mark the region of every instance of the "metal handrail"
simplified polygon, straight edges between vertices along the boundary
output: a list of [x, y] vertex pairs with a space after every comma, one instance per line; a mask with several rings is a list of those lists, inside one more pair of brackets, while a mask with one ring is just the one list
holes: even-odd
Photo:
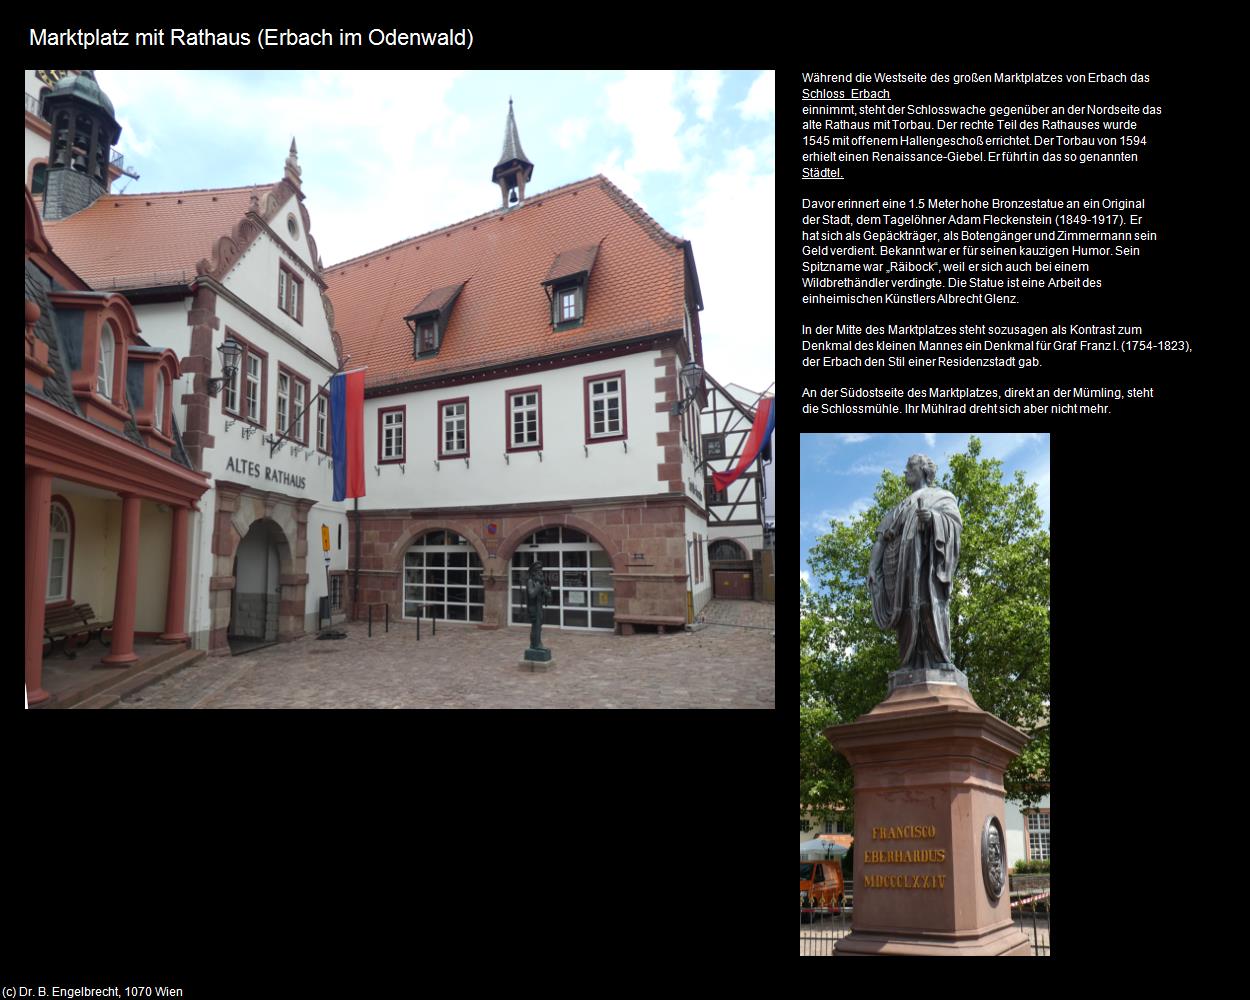
[[38, 116], [40, 115], [41, 101], [38, 97], [35, 97], [25, 92], [25, 111]]

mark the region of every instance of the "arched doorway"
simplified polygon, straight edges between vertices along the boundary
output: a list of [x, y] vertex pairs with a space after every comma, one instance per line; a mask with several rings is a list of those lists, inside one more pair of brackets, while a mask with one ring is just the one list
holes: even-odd
[[414, 541], [404, 554], [403, 589], [403, 619], [414, 619], [418, 617], [479, 622], [484, 621], [485, 589], [482, 561], [468, 540], [456, 532], [448, 530], [436, 530], [425, 533]]
[[529, 625], [524, 584], [528, 568], [536, 558], [543, 566], [547, 584], [553, 592], [552, 602], [544, 610], [544, 624], [567, 629], [613, 630], [615, 601], [612, 563], [609, 554], [584, 532], [565, 526], [553, 526], [538, 530], [522, 540], [512, 554], [509, 572], [509, 623]]
[[231, 652], [235, 654], [278, 642], [281, 595], [281, 547], [285, 540], [279, 527], [268, 519], [254, 522], [236, 550], [233, 572], [235, 581], [227, 637]]

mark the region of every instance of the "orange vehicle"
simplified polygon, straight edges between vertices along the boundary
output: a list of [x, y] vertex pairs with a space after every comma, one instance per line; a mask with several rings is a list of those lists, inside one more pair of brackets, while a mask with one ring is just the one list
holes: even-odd
[[844, 897], [844, 882], [840, 861], [836, 859], [810, 860], [800, 860], [801, 916], [808, 917], [812, 913], [840, 913]]

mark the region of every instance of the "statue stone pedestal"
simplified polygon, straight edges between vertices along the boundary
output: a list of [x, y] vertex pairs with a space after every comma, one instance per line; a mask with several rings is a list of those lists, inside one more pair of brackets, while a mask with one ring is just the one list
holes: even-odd
[[549, 670], [555, 664], [550, 650], [545, 649], [539, 650], [528, 648], [524, 652], [520, 667], [532, 672]]
[[[1006, 862], [1001, 842], [1004, 807], [1003, 772], [1028, 742], [1025, 734], [980, 709], [952, 670], [946, 683], [892, 676], [891, 693], [856, 722], [827, 729], [824, 736], [851, 762], [855, 778], [854, 899], [852, 933], [837, 943], [839, 955], [1031, 955], [1027, 937], [1012, 925]], [[1001, 877], [1001, 893], [995, 898], [990, 871]], [[991, 834], [991, 817], [997, 817], [998, 834]], [[998, 861], [990, 844], [997, 838]]]

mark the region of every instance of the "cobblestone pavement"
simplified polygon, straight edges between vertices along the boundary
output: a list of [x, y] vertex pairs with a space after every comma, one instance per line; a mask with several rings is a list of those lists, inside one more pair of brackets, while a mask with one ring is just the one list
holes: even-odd
[[775, 626], [775, 604], [740, 600], [713, 599], [697, 617], [698, 621], [714, 624], [738, 626], [772, 630]]
[[[543, 642], [554, 652], [551, 670], [532, 673], [517, 666], [528, 643], [528, 628], [512, 627], [492, 631], [442, 623], [435, 638], [424, 621], [420, 643], [411, 624], [394, 625], [386, 635], [377, 623], [370, 639], [364, 622], [343, 625], [350, 638], [336, 641], [306, 638], [234, 657], [212, 657], [124, 700], [118, 708], [329, 708], [333, 707], [460, 708], [775, 708], [775, 646], [771, 634], [775, 606], [742, 601], [713, 601], [706, 610], [717, 619], [742, 618], [765, 623], [756, 629], [713, 625], [688, 634], [614, 636], [543, 629]], [[723, 612], [723, 604], [740, 606]]]

